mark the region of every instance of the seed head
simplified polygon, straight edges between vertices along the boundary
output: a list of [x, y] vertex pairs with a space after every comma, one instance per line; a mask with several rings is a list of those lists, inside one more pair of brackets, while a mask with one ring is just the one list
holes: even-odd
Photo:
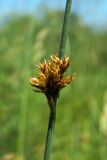
[[73, 75], [67, 76], [66, 77], [65, 73], [70, 64], [70, 60], [68, 56], [66, 56], [62, 59], [58, 58], [55, 54], [51, 56], [51, 60], [50, 60], [46, 62], [46, 60], [41, 64], [40, 65], [36, 65], [39, 70], [38, 77], [36, 78], [29, 78], [30, 83], [34, 90], [34, 91], [39, 92], [41, 92], [45, 94], [48, 100], [48, 102], [51, 98], [56, 99], [59, 95], [60, 90], [66, 86], [75, 79], [76, 73], [71, 74]]

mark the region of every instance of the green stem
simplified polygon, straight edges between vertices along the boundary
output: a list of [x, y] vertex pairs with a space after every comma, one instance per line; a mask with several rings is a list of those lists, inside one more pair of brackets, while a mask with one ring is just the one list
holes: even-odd
[[72, 0], [67, 0], [66, 3], [65, 13], [64, 18], [63, 27], [62, 32], [60, 45], [59, 54], [59, 58], [63, 57], [65, 51], [66, 43], [67, 36], [68, 32], [69, 21], [70, 15], [71, 6]]
[[24, 80], [29, 78], [30, 72], [26, 71], [28, 72], [25, 71], [29, 64], [29, 68], [30, 66], [29, 60], [30, 62], [31, 60], [32, 54], [28, 54], [31, 53], [33, 53], [32, 48], [32, 37], [34, 33], [35, 24], [35, 20], [33, 23], [31, 23], [27, 37], [29, 39], [26, 39], [26, 46], [25, 50], [24, 57], [22, 60], [23, 68], [25, 72], [23, 72], [23, 74], [21, 78], [22, 90], [20, 94], [20, 110], [19, 114], [18, 131], [17, 148], [17, 158], [15, 159], [20, 160], [18, 159], [22, 160], [26, 159], [25, 154], [25, 139], [27, 123], [27, 113], [29, 108], [28, 107], [29, 92], [28, 89], [28, 82]]
[[48, 128], [47, 136], [45, 148], [44, 156], [44, 160], [49, 160], [50, 158], [51, 149], [52, 145], [52, 140], [54, 128], [55, 123], [56, 111], [56, 101], [51, 102], [53, 101], [51, 101], [50, 105], [49, 103], [50, 109], [50, 114]]
[[[55, 123], [56, 109], [56, 99], [50, 99], [49, 103], [50, 109], [50, 116], [49, 120], [48, 129], [46, 143], [45, 147], [44, 160], [48, 160], [50, 159], [50, 155], [52, 143], [52, 137]], [[66, 5], [65, 13], [64, 18], [62, 33], [60, 47], [59, 53], [59, 57], [60, 59], [63, 55], [65, 50], [67, 35], [68, 31], [68, 25], [70, 14], [71, 4], [72, 0], [67, 0]]]

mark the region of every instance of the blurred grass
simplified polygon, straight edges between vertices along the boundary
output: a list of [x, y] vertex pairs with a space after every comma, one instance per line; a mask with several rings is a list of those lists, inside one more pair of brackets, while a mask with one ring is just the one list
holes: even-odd
[[[62, 25], [62, 12], [57, 11], [55, 12], [48, 12], [43, 19], [39, 19], [29, 16], [15, 17], [10, 21], [6, 22], [4, 26], [0, 30], [0, 156], [1, 158], [11, 153], [25, 155], [25, 159], [38, 160], [43, 158], [44, 145], [45, 141], [49, 111], [44, 95], [33, 93], [29, 85], [28, 78], [36, 72], [34, 64], [42, 61], [44, 57], [48, 59], [51, 53], [58, 51]], [[104, 98], [105, 94], [107, 91], [107, 49], [106, 45], [107, 37], [107, 32], [98, 32], [94, 33], [91, 29], [86, 26], [82, 25], [80, 20], [77, 15], [72, 14], [68, 39], [67, 41], [66, 54], [71, 56], [72, 64], [68, 72], [77, 72], [77, 78], [71, 85], [62, 91], [58, 104], [57, 111], [57, 115], [52, 155], [52, 160], [73, 160], [77, 159], [84, 160], [106, 160], [107, 154], [107, 134], [100, 130], [100, 121], [105, 103]]]

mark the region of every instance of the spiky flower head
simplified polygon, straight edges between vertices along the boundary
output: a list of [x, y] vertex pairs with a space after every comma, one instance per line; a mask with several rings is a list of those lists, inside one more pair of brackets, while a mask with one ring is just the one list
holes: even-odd
[[45, 61], [41, 64], [40, 65], [36, 65], [40, 70], [40, 71], [37, 78], [29, 78], [30, 83], [33, 88], [33, 90], [37, 92], [41, 92], [45, 94], [48, 100], [49, 102], [51, 98], [56, 99], [59, 95], [59, 91], [66, 86], [75, 79], [76, 74], [74, 72], [72, 75], [68, 76], [65, 75], [65, 73], [70, 64], [70, 60], [68, 56], [64, 56], [64, 58], [62, 59], [58, 58], [55, 54], [53, 56], [52, 54], [50, 61], [43, 60]]

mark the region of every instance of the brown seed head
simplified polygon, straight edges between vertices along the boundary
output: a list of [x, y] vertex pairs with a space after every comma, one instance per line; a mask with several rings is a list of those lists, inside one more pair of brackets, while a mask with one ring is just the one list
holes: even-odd
[[34, 91], [39, 92], [41, 92], [45, 94], [48, 100], [52, 97], [55, 98], [57, 98], [59, 94], [59, 91], [66, 86], [75, 79], [76, 74], [74, 72], [73, 74], [69, 76], [65, 76], [64, 72], [65, 73], [70, 64], [70, 60], [68, 56], [66, 56], [62, 59], [59, 59], [56, 55], [52, 55], [51, 58], [51, 60], [46, 62], [46, 60], [44, 60], [44, 63], [43, 63], [38, 66], [37, 66], [40, 70], [39, 75], [38, 73], [38, 78], [29, 78], [30, 84], [34, 87]]

